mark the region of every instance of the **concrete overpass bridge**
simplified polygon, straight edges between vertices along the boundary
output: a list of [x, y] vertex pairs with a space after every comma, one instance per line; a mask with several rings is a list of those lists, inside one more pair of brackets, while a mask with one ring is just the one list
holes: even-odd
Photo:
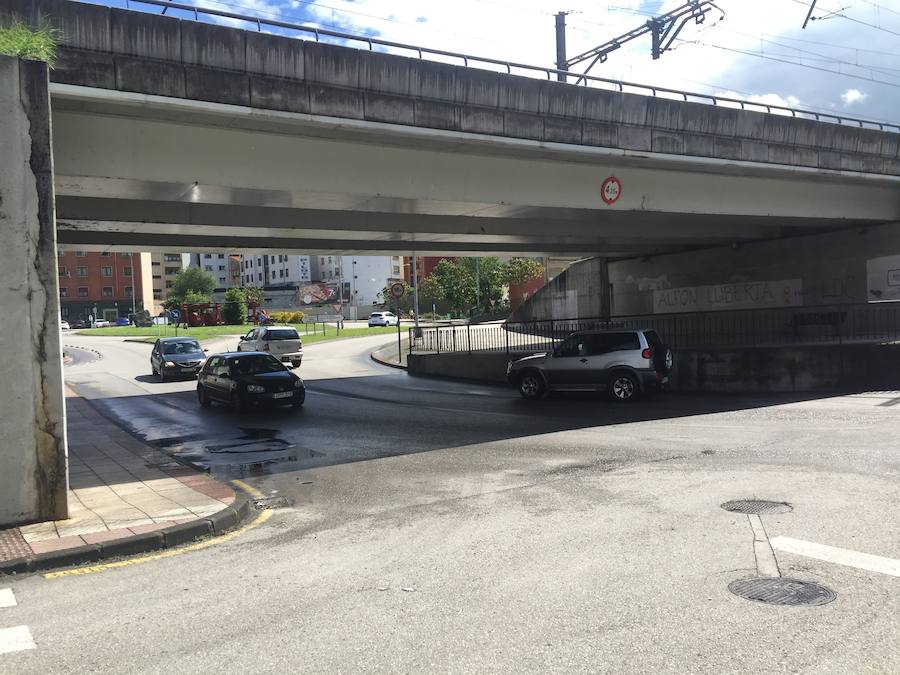
[[[900, 220], [898, 129], [837, 118], [820, 121], [794, 111], [771, 114], [697, 102], [698, 96], [682, 95], [683, 100], [634, 94], [515, 75], [524, 68], [507, 64], [508, 73], [450, 64], [362, 49], [64, 0], [9, 0], [2, 11], [26, 17], [48, 16], [65, 37], [51, 81], [58, 241], [83, 246], [142, 248], [181, 246], [190, 249], [277, 247], [284, 250], [371, 253], [418, 251], [439, 253], [596, 254], [620, 258]], [[608, 177], [619, 179], [622, 196], [611, 205], [602, 200], [601, 187]], [[179, 5], [153, 0], [138, 6], [157, 11]], [[588, 79], [589, 84], [611, 86], [605, 80]], [[503, 68], [484, 59], [478, 66]]]
[[5, 240], [0, 252], [0, 308], [15, 320], [0, 322], [0, 379], [15, 384], [0, 392], [0, 430], [7, 448], [0, 456], [0, 525], [66, 517], [66, 459], [55, 242], [90, 248], [206, 250], [268, 248], [305, 252], [582, 254], [626, 258], [850, 228], [860, 230], [900, 220], [900, 129], [786, 110], [769, 113], [695, 101], [704, 97], [682, 94], [682, 100], [629, 93], [625, 85], [589, 77], [584, 87], [521, 75], [528, 67], [481, 60], [486, 70], [375, 51], [376, 39], [360, 49], [64, 0], [4, 0], [0, 19], [48, 17], [64, 37], [50, 80], [44, 65], [0, 57], [0, 222]]

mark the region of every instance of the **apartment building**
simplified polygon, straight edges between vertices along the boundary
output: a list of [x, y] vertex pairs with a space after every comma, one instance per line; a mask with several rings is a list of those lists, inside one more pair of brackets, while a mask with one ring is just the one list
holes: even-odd
[[60, 249], [58, 253], [58, 275], [61, 318], [67, 320], [102, 318], [113, 321], [121, 317], [126, 317], [133, 312], [153, 308], [153, 290], [150, 282], [152, 266], [149, 253], [134, 253], [94, 252]]

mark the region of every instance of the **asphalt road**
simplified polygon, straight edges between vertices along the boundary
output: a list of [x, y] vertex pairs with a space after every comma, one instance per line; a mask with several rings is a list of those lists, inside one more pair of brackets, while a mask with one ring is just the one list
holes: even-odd
[[69, 383], [108, 414], [181, 459], [206, 468], [223, 480], [239, 477], [266, 493], [292, 501], [261, 526], [205, 550], [90, 575], [48, 579], [38, 576], [0, 582], [13, 588], [19, 606], [0, 610], [0, 625], [28, 624], [38, 648], [0, 656], [2, 672], [206, 672], [216, 670], [270, 672], [521, 672], [897, 672], [900, 668], [900, 576], [860, 568], [851, 555], [837, 562], [775, 550], [781, 575], [824, 584], [838, 595], [830, 605], [780, 608], [729, 594], [730, 581], [757, 574], [751, 521], [718, 506], [726, 500], [755, 497], [791, 502], [793, 512], [761, 518], [768, 539], [788, 538], [900, 560], [900, 392], [886, 392], [817, 398], [657, 397], [633, 406], [614, 406], [597, 397], [563, 397], [530, 404], [506, 388], [418, 378], [372, 363], [368, 354], [385, 336], [310, 346], [300, 370], [309, 392], [303, 411], [279, 410], [237, 416], [222, 408], [200, 409], [190, 382], [160, 384], [149, 377], [149, 346], [68, 335], [64, 343], [98, 350], [103, 358], [75, 363], [66, 371]]

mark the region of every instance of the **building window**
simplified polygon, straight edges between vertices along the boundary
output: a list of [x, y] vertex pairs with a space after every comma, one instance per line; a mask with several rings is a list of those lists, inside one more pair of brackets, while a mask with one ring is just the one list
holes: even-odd
[[181, 262], [181, 256], [177, 254], [164, 254], [164, 262]]
[[78, 297], [88, 297], [88, 293], [89, 289], [86, 287], [78, 287], [77, 292]]
[[213, 270], [213, 266], [211, 265], [205, 265], [204, 267], [205, 271], [210, 272]]
[[58, 266], [58, 275], [62, 277], [63, 276], [67, 276], [67, 268], [64, 266]]
[[289, 270], [285, 270], [284, 274], [285, 278], [289, 278]]
[[76, 249], [76, 256], [79, 257], [86, 257], [87, 253], [84, 251], [77, 251]]
[[102, 296], [105, 297], [112, 297], [113, 295], [113, 288], [111, 287], [103, 287], [102, 290]]
[[172, 288], [174, 284], [173, 280], [166, 280], [165, 285], [166, 289], [170, 289]]
[[224, 259], [224, 254], [218, 254], [218, 259]]
[[262, 265], [262, 259], [258, 257], [256, 260], [256, 263], [257, 267], [263, 266]]
[[206, 253], [208, 254], [204, 254], [204, 259], [210, 259], [212, 256], [212, 254]]
[[262, 273], [258, 273], [258, 281], [262, 281]]
[[279, 278], [283, 278], [283, 270], [281, 269], [279, 269]]
[[123, 270], [124, 276], [129, 277], [133, 276], [133, 268], [129, 266], [130, 267], [124, 267]]
[[178, 268], [172, 267], [166, 267], [164, 271], [166, 275], [175, 275], [180, 271]]
[[68, 297], [68, 291], [67, 287], [60, 287], [59, 292], [61, 298], [65, 298]]
[[88, 268], [86, 267], [80, 266], [76, 268], [76, 270], [77, 276], [82, 277], [87, 277], [88, 275]]
[[112, 275], [112, 267], [108, 266], [105, 266], [101, 268], [101, 273], [103, 277], [111, 277]]
[[119, 254], [124, 257], [131, 257], [133, 253], [127, 252]]
[[275, 263], [275, 257], [276, 256], [272, 255], [270, 257], [270, 263], [273, 264]]
[[156, 300], [161, 300], [162, 298], [162, 291], [160, 290], [154, 289], [153, 294], [153, 299]]
[[219, 265], [218, 267], [218, 271], [225, 271], [225, 269], [226, 269], [224, 265]]
[[102, 257], [107, 257], [111, 256], [111, 253], [108, 251], [105, 251], [100, 253]]
[[133, 292], [133, 287], [131, 286], [125, 286], [124, 289], [124, 296], [129, 298], [132, 296]]

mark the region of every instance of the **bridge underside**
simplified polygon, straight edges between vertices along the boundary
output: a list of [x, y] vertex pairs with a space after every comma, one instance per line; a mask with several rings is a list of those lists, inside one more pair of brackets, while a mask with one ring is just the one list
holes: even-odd
[[[61, 85], [52, 87], [58, 242], [83, 248], [219, 250], [277, 249], [282, 251], [375, 254], [415, 251], [439, 254], [485, 253], [638, 256], [890, 222], [900, 219], [900, 179], [890, 177], [545, 143], [255, 109]], [[599, 185], [612, 174], [622, 182], [622, 196], [613, 206], [603, 203]]]

